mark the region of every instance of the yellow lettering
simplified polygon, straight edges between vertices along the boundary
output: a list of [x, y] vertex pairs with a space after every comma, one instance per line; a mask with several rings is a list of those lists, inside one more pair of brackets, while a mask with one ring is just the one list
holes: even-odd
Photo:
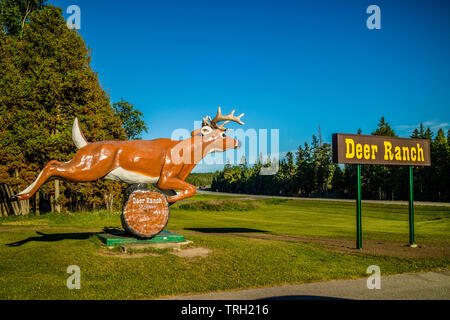
[[392, 144], [388, 141], [384, 141], [385, 152], [384, 156], [384, 160], [393, 160], [393, 155], [391, 151], [392, 147]]
[[364, 159], [368, 160], [369, 158], [370, 160], [370, 145], [366, 145], [368, 144], [364, 145]]
[[424, 161], [424, 155], [423, 148], [420, 148], [420, 144], [417, 144], [418, 156], [417, 162], [418, 161]]
[[403, 161], [410, 161], [409, 148], [407, 147], [402, 147], [403, 153]]
[[401, 153], [401, 148], [397, 146], [395, 148], [395, 160], [401, 161], [402, 160]]
[[371, 147], [372, 151], [372, 155], [371, 159], [374, 160], [376, 159], [376, 155], [374, 155], [378, 152], [378, 148], [377, 145], [372, 145]]
[[416, 161], [416, 148], [412, 147], [411, 150], [411, 159], [412, 161]]
[[356, 155], [357, 159], [362, 159], [362, 146], [361, 144], [357, 144], [356, 147]]
[[352, 139], [345, 139], [346, 147], [346, 152], [345, 157], [348, 159], [350, 159], [354, 158], [354, 140]]

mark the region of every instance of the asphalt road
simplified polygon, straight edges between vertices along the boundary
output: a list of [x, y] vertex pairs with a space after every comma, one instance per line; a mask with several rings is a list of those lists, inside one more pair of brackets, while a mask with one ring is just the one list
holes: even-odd
[[247, 300], [267, 299], [300, 300], [339, 299], [366, 300], [450, 300], [450, 270], [445, 271], [406, 274], [381, 277], [381, 289], [367, 289], [367, 278], [363, 278], [354, 280], [343, 280], [294, 285], [289, 285], [266, 288], [251, 289], [235, 291], [220, 292], [197, 295], [186, 295], [167, 297], [164, 299], [175, 300]]
[[[277, 196], [254, 195], [246, 194], [241, 194], [218, 192], [214, 192], [201, 190], [197, 189], [197, 194], [216, 195], [234, 196], [238, 197], [255, 199], [272, 198], [288, 199], [297, 200], [302, 201], [300, 200], [317, 201], [331, 201], [346, 202], [350, 202], [354, 203], [356, 201], [353, 199], [346, 199], [324, 198], [305, 198], [299, 197]], [[373, 200], [362, 200], [362, 203], [387, 204], [407, 205], [410, 204], [406, 201], [395, 201]], [[414, 206], [439, 206], [450, 207], [450, 203], [438, 202], [428, 202], [414, 201]]]

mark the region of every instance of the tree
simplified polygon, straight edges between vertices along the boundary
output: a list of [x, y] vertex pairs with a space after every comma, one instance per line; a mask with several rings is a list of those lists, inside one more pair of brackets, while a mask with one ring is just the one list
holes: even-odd
[[275, 176], [273, 180], [275, 185], [274, 192], [276, 195], [277, 191], [283, 195], [296, 193], [299, 190], [295, 190], [294, 179], [295, 173], [295, 169], [296, 171], [294, 160], [294, 156], [292, 152], [287, 152], [285, 158], [280, 161], [279, 169]]
[[138, 110], [134, 109], [133, 105], [122, 98], [120, 102], [114, 103], [113, 106], [116, 116], [118, 116], [122, 122], [123, 127], [129, 140], [140, 139], [142, 134], [145, 131], [147, 134], [147, 127], [143, 119], [143, 113]]
[[307, 142], [305, 142], [304, 147], [300, 146], [299, 147], [296, 152], [296, 166], [295, 185], [298, 191], [298, 194], [305, 196], [309, 196], [314, 189], [316, 184], [314, 170], [314, 165], [312, 159], [312, 151]]
[[450, 191], [447, 189], [450, 182], [450, 178], [449, 174], [450, 170], [450, 147], [444, 133], [444, 129], [439, 129], [435, 138], [431, 142], [431, 150], [432, 167], [428, 167], [424, 168], [424, 177], [427, 187], [425, 191], [426, 195], [426, 198], [430, 198], [435, 201], [448, 201], [450, 198]]
[[[392, 174], [398, 169], [392, 167], [377, 165], [368, 165], [363, 167], [362, 182], [362, 192], [367, 198], [378, 199], [389, 199], [393, 200], [394, 195], [392, 191], [393, 182], [396, 178], [396, 175]], [[371, 134], [378, 136], [385, 136], [396, 137], [395, 133], [383, 116], [379, 121], [377, 125], [377, 129]]]
[[[76, 150], [71, 139], [71, 128], [74, 118], [78, 117], [83, 131], [89, 141], [114, 140], [126, 140], [126, 135], [119, 119], [111, 106], [109, 98], [101, 87], [97, 75], [90, 67], [90, 51], [76, 30], [68, 30], [60, 8], [46, 6], [43, 10], [33, 12], [28, 23], [24, 25], [22, 39], [0, 32], [0, 183], [6, 193], [17, 192], [24, 188], [32, 182], [46, 163], [53, 158], [62, 161], [69, 161]], [[77, 202], [81, 201], [92, 208], [105, 204], [104, 190], [118, 194], [122, 185], [112, 182], [101, 181], [97, 183], [75, 185], [63, 184], [60, 189], [61, 198], [54, 197], [56, 185], [47, 184], [41, 190], [40, 203], [47, 201], [52, 207], [72, 204], [78, 206]], [[5, 195], [0, 195], [10, 213], [14, 205], [5, 201]]]
[[372, 132], [372, 135], [381, 136], [389, 136], [394, 137], [396, 136], [394, 131], [390, 126], [388, 122], [386, 122], [384, 116], [380, 118], [380, 120], [377, 126], [378, 126], [377, 130], [374, 132]]
[[330, 185], [332, 178], [334, 170], [335, 172], [336, 166], [332, 160], [332, 148], [330, 144], [326, 143], [320, 146], [315, 148], [314, 157], [315, 166], [315, 170], [317, 185], [320, 196], [328, 195], [328, 189], [332, 186]]
[[0, 0], [0, 25], [4, 33], [11, 35], [21, 35], [26, 22], [30, 19], [31, 15], [34, 11], [43, 9], [45, 0]]

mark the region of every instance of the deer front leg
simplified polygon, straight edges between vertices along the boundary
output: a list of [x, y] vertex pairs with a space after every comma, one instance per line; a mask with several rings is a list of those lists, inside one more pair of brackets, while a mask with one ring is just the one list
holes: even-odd
[[168, 177], [170, 178], [161, 178], [158, 183], [158, 188], [162, 189], [166, 189], [181, 190], [181, 192], [176, 195], [167, 197], [169, 203], [173, 203], [178, 201], [195, 195], [196, 191], [196, 187], [178, 178], [174, 178]]

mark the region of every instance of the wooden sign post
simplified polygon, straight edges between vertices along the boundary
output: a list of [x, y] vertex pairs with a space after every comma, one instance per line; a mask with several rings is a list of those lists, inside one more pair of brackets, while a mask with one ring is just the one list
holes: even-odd
[[431, 166], [430, 147], [430, 141], [427, 139], [413, 139], [379, 136], [374, 136], [355, 134], [341, 134], [337, 133], [332, 136], [333, 161], [336, 163], [351, 164], [356, 164], [357, 178], [356, 228], [356, 245], [357, 249], [362, 249], [361, 205], [361, 165], [365, 164], [380, 165], [409, 165], [409, 215], [410, 247], [416, 247], [414, 236], [414, 211], [413, 166]]

